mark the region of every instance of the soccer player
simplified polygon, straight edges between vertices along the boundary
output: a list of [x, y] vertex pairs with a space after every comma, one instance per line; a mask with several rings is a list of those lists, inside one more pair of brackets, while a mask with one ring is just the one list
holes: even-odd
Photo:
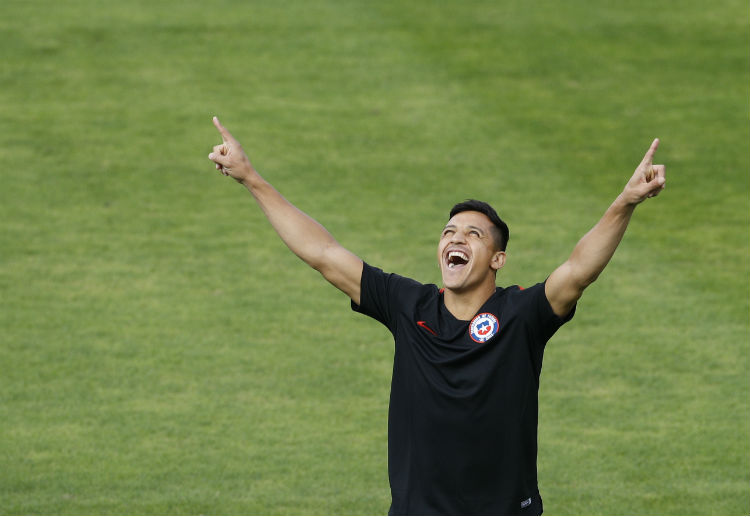
[[655, 139], [627, 184], [596, 225], [578, 242], [569, 258], [542, 282], [529, 288], [496, 286], [496, 273], [505, 265], [509, 228], [487, 203], [472, 200], [454, 205], [436, 248], [444, 286], [427, 285], [372, 267], [339, 244], [324, 227], [291, 204], [255, 171], [239, 142], [214, 118], [213, 122], [223, 139], [209, 156], [220, 172], [237, 180], [249, 190], [285, 244], [304, 261], [352, 299], [352, 308], [383, 323], [394, 336], [395, 348], [388, 423], [388, 460], [392, 502], [389, 514], [474, 515], [540, 515], [543, 509], [537, 485], [537, 426], [539, 378], [545, 344], [562, 324], [573, 318], [577, 300], [607, 265], [621, 240], [637, 204], [656, 195], [665, 187], [665, 166], [652, 163], [659, 141]]

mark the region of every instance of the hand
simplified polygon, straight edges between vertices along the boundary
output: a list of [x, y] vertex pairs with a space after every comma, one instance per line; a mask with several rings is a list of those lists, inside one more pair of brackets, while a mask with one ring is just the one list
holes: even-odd
[[655, 139], [623, 191], [622, 195], [625, 202], [632, 205], [638, 204], [646, 199], [658, 195], [665, 186], [665, 165], [656, 165], [652, 164], [654, 155], [659, 144], [659, 138]]
[[243, 183], [256, 173], [248, 158], [239, 142], [222, 126], [217, 117], [213, 117], [213, 123], [221, 135], [222, 139], [222, 143], [213, 147], [213, 152], [208, 155], [208, 158], [216, 164], [216, 169], [226, 176], [230, 176], [239, 182]]

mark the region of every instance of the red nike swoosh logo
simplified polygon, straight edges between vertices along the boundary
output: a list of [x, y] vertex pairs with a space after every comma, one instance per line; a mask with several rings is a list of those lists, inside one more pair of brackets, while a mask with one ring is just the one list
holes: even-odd
[[425, 321], [417, 321], [417, 325], [423, 328], [429, 332], [434, 336], [437, 336], [437, 333], [433, 330], [427, 326]]

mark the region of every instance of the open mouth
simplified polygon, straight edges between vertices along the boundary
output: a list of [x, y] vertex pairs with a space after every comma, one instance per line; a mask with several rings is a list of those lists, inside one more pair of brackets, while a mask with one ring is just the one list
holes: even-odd
[[469, 262], [469, 258], [467, 254], [461, 251], [454, 250], [449, 252], [448, 253], [446, 259], [447, 267], [450, 269], [461, 266], [465, 265]]

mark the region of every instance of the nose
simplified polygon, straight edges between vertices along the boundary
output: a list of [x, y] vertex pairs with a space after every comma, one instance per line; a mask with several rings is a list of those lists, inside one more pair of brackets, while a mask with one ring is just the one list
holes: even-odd
[[466, 240], [464, 231], [459, 229], [456, 229], [451, 238], [450, 242], [455, 243], [464, 243]]

